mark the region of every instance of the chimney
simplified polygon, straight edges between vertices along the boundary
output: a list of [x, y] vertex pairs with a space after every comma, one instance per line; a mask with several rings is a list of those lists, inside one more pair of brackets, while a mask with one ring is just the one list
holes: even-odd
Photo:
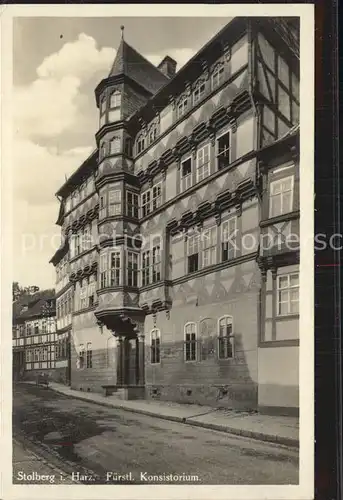
[[158, 66], [158, 68], [165, 76], [169, 78], [173, 78], [176, 72], [176, 70], [177, 62], [169, 56], [165, 56], [164, 58]]

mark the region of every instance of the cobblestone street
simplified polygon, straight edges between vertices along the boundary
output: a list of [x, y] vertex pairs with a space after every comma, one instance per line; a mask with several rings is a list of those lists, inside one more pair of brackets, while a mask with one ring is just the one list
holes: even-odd
[[[18, 435], [30, 451], [31, 444], [36, 447], [35, 454], [44, 456], [44, 463], [29, 451], [24, 452], [21, 446], [14, 444], [14, 483], [42, 484], [42, 479], [34, 481], [34, 473], [45, 475], [55, 474], [55, 484], [71, 484], [75, 482], [105, 484], [118, 482], [123, 483], [143, 484], [147, 482], [165, 484], [171, 480], [163, 477], [170, 474], [181, 477], [190, 476], [190, 484], [298, 484], [298, 450], [233, 436], [216, 431], [194, 427], [117, 409], [105, 408], [95, 404], [69, 398], [48, 389], [23, 384], [14, 386], [13, 430], [14, 436]], [[28, 481], [22, 479], [24, 473], [33, 475]], [[51, 479], [43, 479], [47, 485]], [[149, 476], [162, 476], [157, 479]]]

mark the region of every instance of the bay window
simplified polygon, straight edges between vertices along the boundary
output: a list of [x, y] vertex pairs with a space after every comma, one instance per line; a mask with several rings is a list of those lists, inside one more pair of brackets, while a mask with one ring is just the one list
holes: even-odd
[[127, 215], [134, 218], [138, 218], [139, 216], [139, 195], [130, 191], [127, 191], [126, 196], [127, 204], [126, 202]]
[[138, 285], [138, 262], [139, 256], [138, 254], [134, 252], [128, 251], [127, 254], [127, 285], [133, 287], [137, 287]]

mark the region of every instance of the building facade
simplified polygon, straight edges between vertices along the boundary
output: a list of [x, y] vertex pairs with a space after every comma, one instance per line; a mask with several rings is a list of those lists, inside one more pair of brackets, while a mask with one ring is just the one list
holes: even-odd
[[[67, 326], [71, 329], [71, 386], [80, 390], [99, 391], [110, 386], [128, 398], [144, 397], [235, 408], [262, 409], [287, 413], [297, 411], [298, 309], [297, 252], [279, 245], [274, 233], [282, 240], [293, 230], [299, 230], [298, 177], [299, 67], [298, 28], [295, 21], [265, 18], [234, 18], [177, 73], [175, 61], [167, 55], [156, 68], [122, 39], [109, 75], [100, 82], [95, 91], [96, 103], [99, 110], [99, 127], [95, 134], [97, 148], [56, 193], [61, 202], [58, 222], [62, 232], [62, 245], [51, 260], [55, 266], [64, 258], [66, 263], [62, 291], [73, 297]], [[260, 240], [266, 232], [272, 242], [266, 251]], [[280, 380], [279, 363], [286, 369]]]
[[47, 373], [52, 380], [57, 380], [56, 363], [56, 329], [55, 306], [55, 295], [54, 290], [46, 290], [30, 296], [24, 297], [15, 302], [13, 308], [13, 332], [12, 336], [13, 352], [13, 373], [14, 379], [36, 379], [38, 373]]

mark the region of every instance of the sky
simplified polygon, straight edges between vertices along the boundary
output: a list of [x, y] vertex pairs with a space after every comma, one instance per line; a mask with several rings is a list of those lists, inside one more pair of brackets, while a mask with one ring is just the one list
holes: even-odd
[[125, 25], [124, 35], [126, 41], [154, 64], [158, 64], [167, 54], [177, 61], [179, 69], [211, 38], [228, 22], [231, 18], [166, 18], [133, 17], [73, 18], [23, 17], [13, 19], [13, 92], [14, 114], [13, 183], [13, 239], [14, 265], [13, 280], [19, 282], [21, 286], [36, 285], [42, 289], [53, 287], [55, 283], [55, 270], [49, 260], [61, 243], [60, 227], [55, 224], [60, 206], [55, 194], [65, 180], [87, 157], [95, 147], [95, 135], [98, 123], [98, 116], [93, 91], [101, 79], [107, 76], [121, 38], [120, 26]]

